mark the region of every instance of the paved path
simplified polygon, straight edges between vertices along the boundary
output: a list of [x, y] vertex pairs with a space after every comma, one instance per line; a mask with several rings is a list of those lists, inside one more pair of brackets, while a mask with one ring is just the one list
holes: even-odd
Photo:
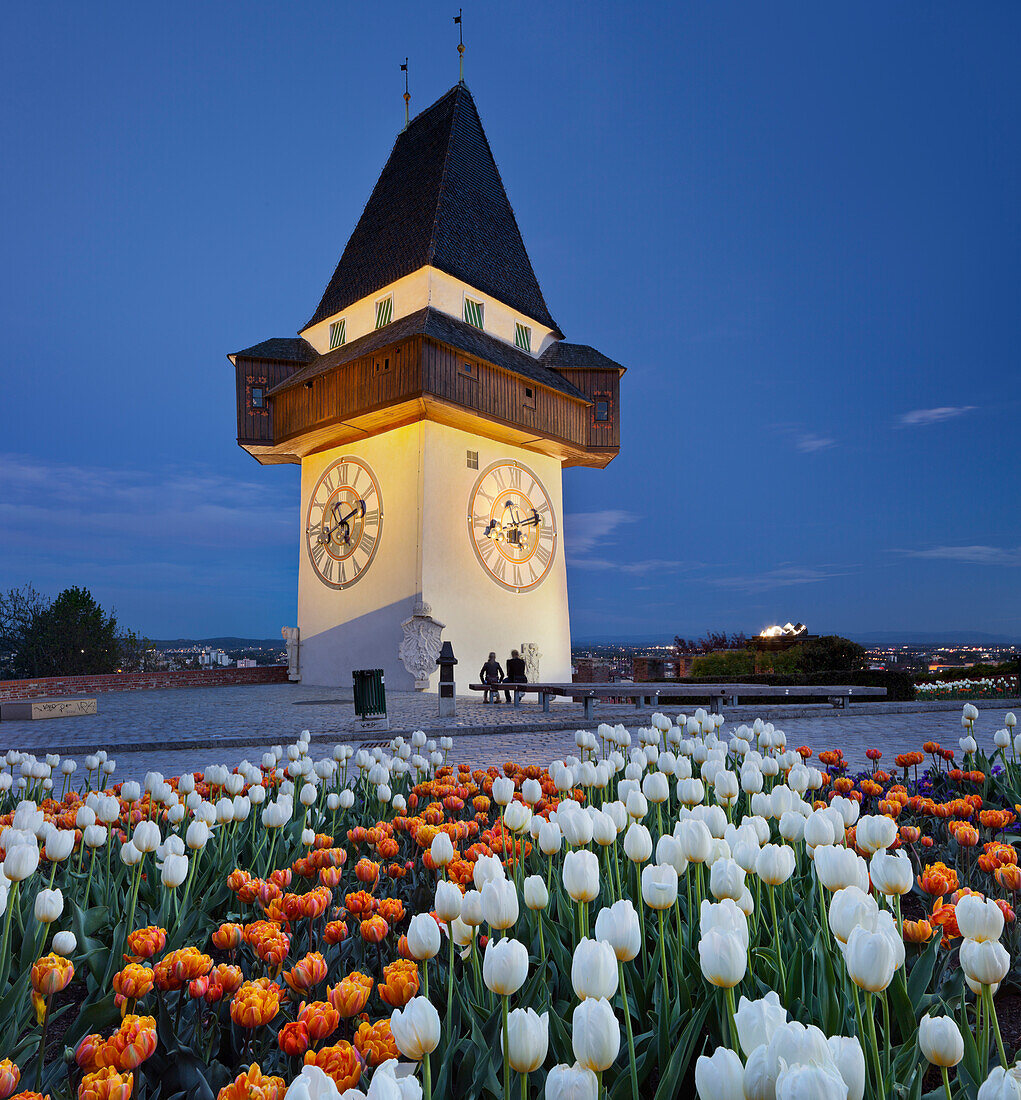
[[[103, 747], [119, 762], [114, 778], [139, 778], [149, 769], [169, 775], [215, 763], [257, 762], [272, 744], [292, 741], [303, 728], [312, 731], [313, 753], [327, 755], [337, 741], [385, 740], [395, 733], [424, 729], [433, 737], [448, 733], [454, 738], [454, 759], [484, 766], [509, 760], [544, 764], [575, 751], [573, 731], [584, 725], [581, 706], [566, 701], [554, 702], [548, 715], [534, 702], [517, 707], [484, 705], [479, 698], [460, 699], [455, 720], [438, 718], [435, 696], [418, 693], [388, 693], [392, 733], [364, 734], [355, 729], [349, 690], [280, 684], [99, 694], [99, 714], [89, 717], [0, 723], [0, 751], [15, 748], [40, 754], [52, 752], [79, 757]], [[865, 748], [880, 747], [891, 768], [894, 756], [934, 739], [955, 748], [961, 734], [959, 702], [868, 703], [843, 712], [828, 706], [767, 705], [727, 708], [725, 730], [760, 716], [785, 730], [790, 745], [808, 744], [815, 752], [839, 746], [854, 765], [865, 766]], [[1021, 699], [979, 703], [978, 738], [987, 746], [1009, 708], [1021, 713]], [[621, 722], [630, 729], [648, 724], [651, 711], [610, 705], [597, 707], [598, 721]], [[662, 707], [673, 716], [680, 708]]]

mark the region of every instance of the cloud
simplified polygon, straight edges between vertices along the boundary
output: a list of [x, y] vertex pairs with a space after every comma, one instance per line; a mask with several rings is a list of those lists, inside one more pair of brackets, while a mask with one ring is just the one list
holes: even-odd
[[754, 592], [820, 582], [837, 577], [849, 575], [854, 572], [855, 567], [804, 567], [785, 565], [761, 574], [709, 579], [708, 583], [725, 588]]
[[1021, 546], [1013, 549], [982, 545], [969, 546], [939, 546], [917, 550], [900, 549], [895, 552], [912, 558], [951, 561], [969, 564], [1004, 566], [1021, 566]]
[[811, 433], [803, 433], [796, 438], [795, 443], [796, 449], [803, 453], [813, 453], [834, 446], [836, 442], [833, 438], [825, 437]]
[[900, 416], [899, 420], [902, 426], [923, 426], [938, 423], [958, 417], [976, 409], [977, 406], [961, 406], [939, 407], [912, 410]]
[[614, 546], [616, 533], [626, 525], [640, 521], [642, 516], [623, 510], [605, 510], [600, 512], [566, 514], [564, 518], [565, 539], [568, 550], [568, 560], [571, 567], [595, 571], [613, 571], [628, 575], [640, 575], [673, 572], [697, 567], [700, 563], [678, 560], [654, 558], [629, 561], [620, 558], [603, 556], [589, 557], [597, 548], [604, 554]]

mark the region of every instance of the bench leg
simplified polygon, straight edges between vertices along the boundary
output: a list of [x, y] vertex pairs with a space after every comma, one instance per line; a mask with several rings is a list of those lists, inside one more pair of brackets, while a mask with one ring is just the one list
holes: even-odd
[[542, 708], [544, 713], [548, 713], [550, 708], [550, 697], [548, 693], [542, 693]]
[[515, 690], [513, 700], [513, 704], [515, 708], [520, 708], [522, 696], [523, 693]]
[[584, 703], [584, 717], [586, 721], [591, 720], [593, 716], [594, 697], [590, 696], [586, 696], [583, 701]]

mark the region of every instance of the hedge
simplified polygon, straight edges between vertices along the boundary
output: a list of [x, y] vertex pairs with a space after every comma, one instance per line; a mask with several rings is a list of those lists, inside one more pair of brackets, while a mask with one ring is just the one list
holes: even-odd
[[[868, 686], [885, 687], [887, 691], [886, 701], [913, 701], [916, 696], [913, 678], [907, 673], [895, 671], [865, 670], [854, 671], [838, 671], [784, 674], [768, 673], [732, 677], [727, 679], [727, 683], [742, 683], [775, 686]], [[692, 702], [691, 697], [681, 698], [660, 695], [660, 704], [679, 704]], [[717, 683], [722, 681], [712, 678], [694, 677], [683, 680], [684, 684]], [[822, 693], [818, 698], [811, 696], [798, 698], [797, 702], [827, 702], [827, 697]], [[773, 701], [762, 699], [764, 705]]]

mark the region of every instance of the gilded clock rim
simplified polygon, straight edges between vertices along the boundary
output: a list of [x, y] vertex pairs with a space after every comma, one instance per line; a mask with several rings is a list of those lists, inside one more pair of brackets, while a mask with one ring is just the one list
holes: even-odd
[[[354, 455], [343, 455], [330, 462], [321, 472], [310, 493], [305, 511], [305, 527], [304, 538], [309, 564], [315, 576], [323, 585], [338, 591], [346, 590], [362, 579], [372, 566], [380, 544], [384, 522], [384, 513], [382, 495], [378, 477], [365, 459]], [[363, 566], [348, 580], [341, 582], [331, 580], [325, 577], [316, 564], [313, 555], [308, 529], [310, 525], [311, 511], [319, 487], [330, 472], [344, 463], [356, 464], [365, 472], [373, 486], [378, 504], [378, 517], [374, 544]]]
[[[542, 585], [551, 573], [556, 556], [559, 539], [556, 513], [552, 499], [544, 483], [537, 473], [526, 464], [516, 459], [499, 459], [492, 462], [479, 472], [468, 495], [467, 516], [467, 533], [476, 559], [487, 577], [507, 591], [518, 594], [533, 591]], [[539, 488], [549, 508], [552, 545], [549, 560], [540, 575], [528, 585], [517, 586], [504, 581], [491, 570], [481, 553], [474, 531], [473, 517], [474, 511], [473, 507], [477, 494], [485, 479], [496, 469], [501, 467], [516, 467], [528, 474]], [[534, 552], [526, 560], [530, 560]]]

